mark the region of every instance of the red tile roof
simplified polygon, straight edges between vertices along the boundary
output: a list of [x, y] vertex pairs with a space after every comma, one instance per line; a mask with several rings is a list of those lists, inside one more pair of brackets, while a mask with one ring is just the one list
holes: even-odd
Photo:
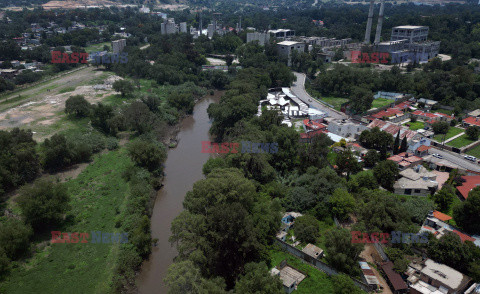
[[382, 265], [382, 269], [385, 273], [388, 279], [393, 287], [395, 292], [396, 291], [403, 290], [408, 288], [406, 283], [405, 282], [399, 274], [393, 270], [394, 264], [390, 261], [387, 262]]
[[426, 151], [432, 148], [431, 147], [431, 146], [422, 145], [416, 149], [418, 150], [416, 151], [421, 152]]
[[457, 230], [453, 230], [454, 234], [455, 233], [461, 238], [462, 242], [468, 241], [475, 242], [476, 239], [473, 238]]
[[462, 176], [462, 177], [465, 181], [461, 186], [457, 186], [457, 189], [463, 197], [465, 199], [469, 198], [468, 197], [469, 192], [474, 188], [480, 185], [480, 176]]
[[468, 124], [473, 125], [480, 126], [480, 119], [478, 119], [475, 117], [470, 116], [470, 117], [464, 119], [463, 122]]
[[306, 128], [314, 130], [322, 129], [326, 129], [327, 127], [326, 125], [319, 123], [316, 121], [308, 119], [304, 119], [303, 122], [303, 123], [306, 127]]
[[404, 113], [400, 110], [395, 108], [388, 108], [390, 109], [383, 110], [377, 113], [372, 115], [372, 116], [376, 118], [381, 119], [384, 117], [391, 117], [397, 115], [401, 115]]
[[434, 211], [433, 214], [434, 217], [442, 221], [447, 221], [451, 219], [452, 219], [452, 217], [443, 213], [438, 211]]
[[305, 133], [301, 133], [300, 136], [303, 140], [304, 139], [312, 138], [319, 135], [323, 133], [327, 133], [329, 132], [324, 129], [319, 129], [321, 130], [312, 131]]

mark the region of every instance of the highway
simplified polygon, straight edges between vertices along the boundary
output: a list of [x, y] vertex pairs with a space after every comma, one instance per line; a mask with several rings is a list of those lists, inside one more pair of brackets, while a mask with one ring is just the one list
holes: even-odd
[[464, 159], [465, 154], [459, 154], [445, 150], [441, 150], [436, 148], [432, 148], [429, 150], [429, 154], [436, 154], [434, 153], [441, 155], [444, 159], [449, 161], [457, 165], [466, 169], [478, 172], [480, 172], [480, 164]]
[[301, 100], [305, 103], [314, 107], [322, 111], [327, 112], [329, 117], [340, 119], [347, 119], [348, 117], [347, 115], [341, 112], [335, 110], [325, 105], [309, 95], [305, 90], [305, 79], [306, 77], [304, 73], [293, 72], [297, 78], [297, 81], [292, 85], [291, 90], [293, 94], [294, 94]]

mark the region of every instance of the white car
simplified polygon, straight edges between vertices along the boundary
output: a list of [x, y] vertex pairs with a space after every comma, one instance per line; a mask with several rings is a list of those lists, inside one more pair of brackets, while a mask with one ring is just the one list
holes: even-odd
[[444, 159], [442, 158], [444, 157], [439, 154], [432, 154], [432, 156], [437, 158], [440, 159]]
[[468, 155], [467, 155], [463, 157], [466, 159], [474, 162], [478, 161], [477, 160], [476, 157]]

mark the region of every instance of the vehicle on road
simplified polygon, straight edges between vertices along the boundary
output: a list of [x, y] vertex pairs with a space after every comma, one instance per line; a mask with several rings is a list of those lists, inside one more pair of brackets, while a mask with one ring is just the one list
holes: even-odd
[[435, 154], [437, 153], [433, 154], [432, 155], [432, 156], [440, 159], [444, 159], [442, 158], [444, 157], [439, 154]]
[[310, 102], [313, 100], [309, 99], [307, 100]]
[[477, 162], [477, 158], [473, 156], [467, 155], [463, 157], [466, 159], [474, 162]]

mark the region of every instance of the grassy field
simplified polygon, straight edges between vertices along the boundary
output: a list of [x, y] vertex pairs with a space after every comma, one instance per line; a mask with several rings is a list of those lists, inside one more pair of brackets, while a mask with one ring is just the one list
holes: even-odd
[[[69, 293], [111, 293], [110, 284], [119, 248], [119, 244], [95, 244], [91, 243], [61, 244], [44, 244], [37, 247], [37, 254], [32, 258], [18, 265], [0, 287], [2, 293], [38, 293], [38, 289], [42, 289], [48, 293], [63, 293], [67, 288]], [[77, 178], [66, 183], [71, 199], [70, 203], [72, 210], [67, 217], [66, 225], [53, 229], [64, 232], [87, 232], [91, 235], [91, 231], [115, 232], [115, 219], [124, 208], [124, 204], [128, 190], [128, 185], [121, 176], [132, 164], [124, 149], [96, 156], [93, 163], [86, 168]], [[44, 241], [48, 241], [51, 237], [50, 232], [45, 232]]]
[[280, 262], [286, 259], [288, 264], [301, 271], [307, 273], [307, 277], [298, 285], [298, 289], [294, 292], [297, 294], [309, 294], [313, 293], [318, 294], [327, 294], [333, 293], [333, 285], [331, 280], [328, 275], [312, 266], [302, 262], [302, 261], [295, 257], [285, 252], [280, 250], [278, 247], [274, 247], [269, 251], [272, 264], [272, 267], [280, 264]]
[[104, 43], [93, 44], [87, 47], [85, 47], [85, 51], [89, 53], [93, 51], [103, 51], [104, 44], [105, 45], [106, 45], [110, 48], [109, 52], [110, 50], [111, 52], [112, 48], [111, 42], [102, 42]]
[[466, 152], [469, 155], [476, 156], [474, 157], [480, 158], [480, 145], [479, 145], [475, 147]]
[[405, 123], [409, 125], [409, 129], [412, 130], [416, 130], [414, 131], [421, 129], [423, 129], [425, 125], [424, 124], [424, 123], [420, 121], [415, 121], [417, 122], [411, 122]]
[[476, 141], [474, 141], [469, 139], [466, 134], [463, 135], [447, 143], [447, 145], [454, 147], [459, 148], [466, 146], [474, 142]]
[[[455, 136], [465, 131], [465, 130], [455, 127], [450, 127], [449, 130], [446, 135], [445, 140], [446, 140]], [[434, 136], [434, 140], [439, 141], [437, 142], [442, 142], [443, 138], [443, 135], [439, 134], [441, 135], [436, 135]]]
[[393, 103], [393, 100], [388, 99], [384, 98], [378, 98], [373, 100], [371, 108], [379, 108], [384, 106], [389, 105]]
[[341, 105], [349, 101], [350, 100], [346, 98], [332, 97], [321, 97], [320, 100], [325, 102], [333, 106], [335, 110], [341, 111]]

